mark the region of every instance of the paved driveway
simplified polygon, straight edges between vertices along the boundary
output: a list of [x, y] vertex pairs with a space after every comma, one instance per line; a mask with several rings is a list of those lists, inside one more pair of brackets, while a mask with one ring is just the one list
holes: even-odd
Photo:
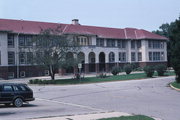
[[132, 114], [141, 114], [161, 118], [164, 120], [180, 120], [180, 113], [179, 115], [180, 107], [180, 92], [170, 89], [167, 84], [172, 81], [174, 81], [174, 77], [167, 77], [165, 78], [157, 78], [141, 80], [136, 80], [117, 82], [112, 82], [93, 84], [76, 85], [60, 86], [30, 86], [34, 91], [35, 96], [37, 101], [32, 102], [28, 106], [28, 104], [21, 108], [6, 107], [0, 106], [0, 120], [9, 120], [18, 119], [16, 120], [31, 118], [45, 117], [54, 116], [69, 115], [91, 113], [105, 112], [109, 111], [126, 112]]

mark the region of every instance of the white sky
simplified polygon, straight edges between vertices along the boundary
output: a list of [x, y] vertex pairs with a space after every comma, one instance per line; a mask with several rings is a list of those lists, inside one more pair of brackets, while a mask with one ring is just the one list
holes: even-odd
[[81, 25], [88, 25], [108, 27], [123, 28], [128, 27], [132, 27], [140, 29], [145, 29], [150, 31], [157, 30], [160, 25], [167, 22], [169, 23], [173, 21], [179, 17], [180, 13], [180, 0], [0, 0], [0, 18], [9, 19], [20, 19], [36, 21], [53, 22], [65, 23], [70, 24], [72, 19], [79, 19]]

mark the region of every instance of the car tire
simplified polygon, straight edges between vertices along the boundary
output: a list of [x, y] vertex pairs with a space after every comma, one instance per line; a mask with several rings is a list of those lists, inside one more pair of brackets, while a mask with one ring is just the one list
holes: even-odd
[[23, 105], [23, 101], [22, 98], [16, 98], [13, 103], [14, 106], [17, 107], [21, 107]]

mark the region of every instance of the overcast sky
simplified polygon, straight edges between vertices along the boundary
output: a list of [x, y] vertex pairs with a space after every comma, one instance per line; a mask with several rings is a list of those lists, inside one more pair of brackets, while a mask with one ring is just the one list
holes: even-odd
[[0, 18], [7, 19], [19, 19], [35, 21], [53, 22], [58, 23], [65, 23], [70, 24], [72, 19], [79, 19], [81, 25], [88, 25], [108, 27], [123, 28], [130, 27], [149, 30], [148, 31], [157, 30], [162, 23], [169, 23], [173, 21], [179, 17], [180, 13], [180, 0], [0, 0]]

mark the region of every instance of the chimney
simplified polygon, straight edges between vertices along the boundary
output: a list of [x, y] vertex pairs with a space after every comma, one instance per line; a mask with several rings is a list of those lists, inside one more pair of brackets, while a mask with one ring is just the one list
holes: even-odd
[[72, 22], [73, 25], [80, 25], [79, 22], [79, 20], [77, 19], [73, 19]]

